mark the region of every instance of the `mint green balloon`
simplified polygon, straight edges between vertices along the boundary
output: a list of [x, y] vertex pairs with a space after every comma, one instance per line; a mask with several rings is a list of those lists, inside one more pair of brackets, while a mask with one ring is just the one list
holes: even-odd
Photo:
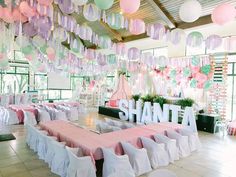
[[211, 71], [211, 65], [206, 65], [202, 67], [201, 68], [201, 72], [206, 75], [208, 75]]
[[188, 68], [184, 68], [183, 72], [183, 76], [186, 77], [190, 77], [191, 75], [191, 70]]
[[94, 0], [95, 3], [97, 7], [98, 7], [103, 10], [107, 10], [107, 9], [111, 8], [114, 2], [114, 0]]
[[196, 88], [197, 86], [197, 81], [194, 77], [192, 80], [191, 78], [190, 85], [191, 88]]
[[3, 69], [9, 66], [9, 64], [8, 59], [5, 59], [1, 61], [0, 64], [0, 68]]
[[109, 26], [113, 29], [118, 30], [122, 28], [122, 22], [124, 19], [124, 17], [119, 13], [111, 13], [113, 14], [109, 14], [107, 18], [107, 22]]
[[171, 70], [170, 74], [170, 78], [174, 78], [175, 77], [177, 72], [176, 71], [174, 68], [173, 70]]
[[27, 46], [22, 48], [21, 50], [24, 55], [30, 55], [33, 51], [33, 47], [30, 45]]
[[40, 46], [40, 51], [45, 54], [46, 54], [46, 51], [48, 47], [46, 44], [44, 45], [41, 47]]
[[192, 61], [192, 65], [194, 66], [198, 66], [200, 63], [200, 58], [197, 56], [193, 56]]
[[110, 65], [112, 65], [116, 64], [117, 59], [116, 61], [116, 55], [112, 54], [107, 56], [107, 60]]
[[203, 87], [205, 91], [206, 90], [209, 90], [210, 89], [212, 85], [212, 81], [209, 80], [205, 82]]

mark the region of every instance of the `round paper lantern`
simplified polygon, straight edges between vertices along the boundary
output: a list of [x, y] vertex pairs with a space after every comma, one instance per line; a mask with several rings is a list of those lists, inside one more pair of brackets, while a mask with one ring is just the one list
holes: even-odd
[[203, 35], [199, 32], [192, 32], [187, 36], [187, 40], [186, 42], [188, 46], [193, 47], [198, 47], [202, 45], [203, 41]]
[[158, 40], [163, 40], [166, 34], [166, 29], [164, 25], [159, 23], [155, 23], [157, 24], [148, 25], [147, 30], [147, 34], [151, 39]]
[[2, 19], [7, 23], [13, 23], [14, 21], [14, 20], [11, 10], [7, 8], [3, 8], [3, 12]]
[[26, 1], [22, 1], [20, 4], [19, 8], [21, 13], [25, 16], [29, 18], [35, 16], [36, 15], [36, 11], [30, 7]]
[[106, 59], [106, 55], [102, 55], [104, 54], [99, 53], [97, 57], [97, 61], [98, 65], [103, 66], [105, 66], [107, 63]]
[[98, 45], [100, 47], [104, 49], [108, 49], [111, 48], [112, 44], [112, 42], [109, 36], [105, 35], [101, 36], [99, 36]]
[[47, 6], [51, 5], [53, 2], [53, 0], [37, 0], [39, 4], [41, 4]]
[[29, 23], [25, 23], [24, 25], [23, 23], [23, 34], [27, 36], [32, 37], [36, 35], [37, 34], [37, 30], [34, 28], [33, 24]]
[[124, 16], [119, 13], [112, 13], [108, 15], [107, 18], [107, 22], [109, 26], [113, 29], [118, 30], [122, 28], [124, 28], [124, 24], [125, 20]]
[[85, 52], [85, 58], [87, 58], [89, 60], [94, 60], [96, 58], [96, 54], [94, 49], [87, 49]]
[[125, 44], [123, 43], [114, 43], [113, 45], [113, 49], [117, 55], [124, 56], [126, 53], [127, 49]]
[[129, 25], [129, 30], [131, 34], [138, 35], [144, 33], [145, 33], [145, 24], [143, 20], [139, 19], [131, 19]]
[[216, 35], [212, 35], [208, 36], [205, 42], [207, 50], [208, 49], [209, 49], [213, 50], [221, 46], [222, 42], [222, 38], [220, 36]]
[[200, 3], [196, 0], [187, 0], [180, 6], [179, 13], [180, 19], [185, 22], [191, 23], [192, 22], [196, 21], [201, 15], [202, 8]]
[[116, 59], [117, 61], [116, 56], [117, 55], [111, 54], [107, 56], [107, 60], [110, 65], [112, 65], [116, 64]]
[[130, 14], [134, 13], [139, 9], [140, 5], [140, 0], [120, 0], [120, 7], [122, 11], [122, 12]]
[[83, 9], [83, 14], [85, 18], [89, 21], [95, 21], [99, 19], [100, 15], [100, 11], [96, 5], [91, 3], [90, 3], [86, 5], [85, 5]]
[[222, 4], [218, 6], [214, 9], [212, 14], [211, 16], [212, 20], [214, 23], [219, 25], [223, 25], [229, 22], [233, 21], [236, 16], [236, 11], [234, 6], [226, 3]]
[[94, 0], [94, 1], [97, 6], [98, 7], [103, 10], [105, 10], [111, 8], [114, 2], [114, 0]]
[[67, 40], [68, 35], [64, 28], [58, 27], [59, 28], [55, 28], [55, 30], [53, 32], [53, 38], [62, 42], [66, 40]]
[[72, 0], [64, 0], [59, 3], [59, 7], [62, 12], [66, 14], [72, 14], [74, 11], [74, 7], [72, 2], [70, 1]]
[[134, 47], [130, 48], [128, 50], [128, 59], [131, 60], [135, 60], [139, 59], [140, 55], [140, 50], [138, 48]]
[[84, 47], [82, 43], [79, 39], [74, 39], [73, 42], [69, 43], [71, 44], [70, 47], [73, 52], [82, 54], [83, 52]]
[[34, 36], [32, 41], [34, 44], [35, 45], [38, 47], [44, 46], [46, 43], [46, 42], [41, 36], [35, 35], [37, 36]]
[[92, 39], [93, 32], [91, 28], [90, 27], [86, 25], [82, 25], [79, 29], [79, 37], [84, 40], [88, 40], [91, 41]]
[[17, 8], [15, 8], [12, 13], [12, 14], [14, 21], [20, 22], [18, 21], [20, 21], [24, 23], [25, 22], [29, 19], [28, 18], [21, 14], [19, 9]]
[[72, 3], [74, 3], [74, 5], [78, 6], [82, 6], [86, 4], [88, 1], [89, 0], [72, 0]]
[[170, 38], [169, 39], [172, 44], [176, 45], [180, 43], [185, 37], [186, 34], [185, 34], [184, 30], [176, 28], [177, 29], [172, 30], [170, 33]]

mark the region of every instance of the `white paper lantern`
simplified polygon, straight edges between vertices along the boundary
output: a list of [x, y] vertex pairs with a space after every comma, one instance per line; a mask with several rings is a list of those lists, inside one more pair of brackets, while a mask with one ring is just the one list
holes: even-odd
[[196, 0], [188, 0], [184, 2], [181, 6], [179, 10], [179, 14], [180, 18], [182, 21], [190, 23], [196, 21], [201, 15], [202, 8], [200, 3]]

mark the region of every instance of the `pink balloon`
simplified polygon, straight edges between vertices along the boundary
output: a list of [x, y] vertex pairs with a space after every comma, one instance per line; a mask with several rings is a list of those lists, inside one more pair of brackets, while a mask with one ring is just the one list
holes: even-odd
[[128, 50], [128, 59], [131, 60], [136, 60], [140, 58], [140, 50], [138, 48], [134, 47], [130, 48]]
[[24, 2], [21, 2], [19, 8], [21, 13], [27, 17], [30, 17], [28, 18], [35, 16], [36, 14], [36, 13], [35, 9], [32, 9], [28, 4], [26, 1], [22, 1]]
[[32, 61], [33, 59], [32, 55], [26, 55], [25, 57], [28, 61]]
[[223, 4], [222, 4], [218, 6], [214, 9], [212, 14], [211, 17], [213, 22], [219, 25], [223, 25], [229, 22], [233, 21], [236, 16], [236, 11], [233, 5], [232, 5], [225, 3]]
[[55, 59], [55, 55], [56, 57], [55, 53], [51, 53], [53, 54], [48, 54], [47, 56], [50, 61], [54, 61]]
[[197, 73], [195, 79], [196, 77], [196, 80], [200, 83], [205, 83], [203, 82], [207, 81], [207, 79], [208, 79], [206, 75], [201, 73]]
[[46, 50], [46, 52], [48, 55], [53, 54], [55, 54], [55, 50], [51, 47], [48, 47]]
[[54, 0], [37, 0], [39, 4], [41, 4], [47, 6], [51, 5], [53, 1]]
[[131, 18], [129, 25], [129, 30], [131, 34], [138, 35], [144, 33], [145, 33], [145, 24], [143, 20], [139, 19], [136, 19], [132, 20]]
[[4, 54], [2, 53], [0, 53], [0, 60], [3, 60], [4, 58]]
[[120, 7], [122, 11], [122, 12], [130, 14], [134, 13], [139, 9], [140, 5], [140, 0], [120, 0]]
[[7, 8], [3, 8], [3, 14], [2, 18], [5, 22], [9, 23], [13, 23], [14, 21], [11, 10]]

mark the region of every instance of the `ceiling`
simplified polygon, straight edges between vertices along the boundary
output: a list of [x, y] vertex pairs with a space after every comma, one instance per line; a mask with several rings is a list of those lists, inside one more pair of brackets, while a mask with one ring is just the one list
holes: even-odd
[[[186, 23], [181, 21], [178, 14], [179, 9], [181, 5], [185, 0], [141, 0], [141, 5], [139, 9], [136, 13], [129, 15], [123, 15], [129, 19], [134, 19], [136, 18], [143, 19], [146, 24], [151, 24], [159, 22], [163, 24], [167, 27], [171, 29], [178, 28], [186, 29], [207, 24], [212, 23], [210, 15], [215, 7], [220, 4], [226, 2], [232, 4], [236, 7], [236, 0], [199, 0], [202, 6], [202, 14], [200, 18], [196, 21], [192, 23]], [[107, 35], [115, 42], [126, 42], [133, 41], [138, 39], [147, 38], [146, 34], [136, 35], [131, 35], [128, 31], [123, 29], [121, 30], [115, 30], [111, 28], [105, 23], [101, 21], [90, 22], [85, 19], [81, 13], [73, 13], [72, 16], [74, 16], [78, 24], [82, 24], [85, 23], [92, 28], [95, 33], [99, 35]], [[120, 13], [121, 11], [119, 5], [119, 0], [115, 0], [113, 5], [110, 9], [106, 11], [106, 14], [117, 12]], [[83, 41], [86, 47], [93, 48], [97, 48], [93, 44], [87, 41]], [[94, 0], [89, 0], [92, 2]]]

